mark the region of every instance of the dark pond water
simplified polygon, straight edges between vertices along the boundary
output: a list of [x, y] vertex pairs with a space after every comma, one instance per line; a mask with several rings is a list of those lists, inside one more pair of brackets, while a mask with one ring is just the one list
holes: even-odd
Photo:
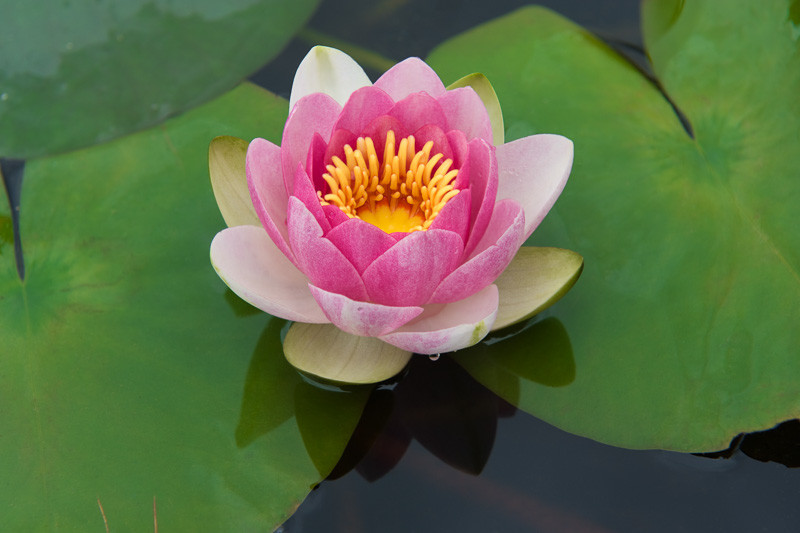
[[[737, 440], [725, 459], [658, 451], [634, 451], [615, 448], [566, 433], [513, 408], [480, 386], [445, 357], [435, 362], [420, 357], [399, 384], [376, 391], [358, 433], [333, 480], [324, 481], [281, 529], [285, 532], [479, 532], [800, 531], [800, 473], [784, 465], [800, 465], [800, 424], [793, 421], [770, 433]], [[370, 5], [331, 1], [324, 2], [310, 24], [314, 31], [361, 46], [396, 61], [409, 56], [425, 57], [434, 46], [453, 35], [523, 5], [509, 0], [482, 2], [391, 0]], [[591, 30], [646, 70], [639, 28], [638, 1], [574, 1], [542, 3]], [[251, 78], [270, 90], [288, 96], [295, 68], [317, 36], [307, 33], [293, 41], [280, 58]], [[459, 376], [442, 386], [441, 372]]]
[[[660, 451], [638, 451], [616, 448], [566, 433], [510, 406], [474, 382], [457, 364], [444, 357], [434, 363], [420, 356], [393, 391], [376, 391], [351, 451], [371, 445], [368, 452], [341, 478], [321, 483], [283, 528], [283, 533], [310, 532], [630, 532], [797, 531], [800, 520], [800, 472], [775, 462], [762, 462], [743, 453], [800, 466], [800, 423], [792, 422], [773, 432], [747, 437], [727, 459]], [[345, 471], [360, 454], [343, 460]]]

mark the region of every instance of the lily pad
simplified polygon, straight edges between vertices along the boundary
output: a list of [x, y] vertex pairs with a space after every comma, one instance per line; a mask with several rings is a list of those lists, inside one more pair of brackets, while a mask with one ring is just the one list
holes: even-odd
[[[575, 142], [575, 165], [566, 189], [529, 244], [573, 249], [585, 257], [585, 273], [570, 294], [548, 312], [558, 318], [568, 334], [574, 356], [575, 378], [561, 387], [520, 378], [519, 407], [565, 430], [618, 446], [693, 451], [724, 449], [736, 433], [767, 428], [782, 420], [800, 416], [800, 328], [800, 236], [794, 218], [800, 199], [798, 132], [800, 128], [800, 38], [796, 0], [755, 5], [743, 0], [720, 5], [712, 2], [646, 1], [643, 8], [646, 43], [659, 82], [688, 120], [693, 136], [686, 131], [669, 101], [651, 81], [591, 34], [547, 10], [526, 8], [450, 40], [432, 53], [429, 60], [445, 80], [480, 70], [493, 84], [503, 108], [507, 140], [538, 132], [563, 134]], [[467, 364], [475, 377], [492, 386], [500, 362], [486, 355]], [[499, 394], [509, 395], [503, 386], [493, 386]]]
[[276, 55], [313, 13], [320, 0], [236, 0], [232, 1], [202, 0], [183, 2], [128, 0], [121, 2], [3, 2], [0, 6], [0, 20], [7, 22], [0, 34], [0, 143], [0, 156], [26, 158], [61, 152], [97, 143], [160, 123], [168, 117], [194, 107], [230, 89]]
[[102, 531], [104, 515], [110, 530], [151, 531], [154, 500], [160, 528], [173, 531], [268, 531], [280, 524], [335, 465], [359, 419], [368, 391], [335, 392], [315, 390], [283, 359], [280, 336], [287, 323], [251, 309], [228, 292], [208, 262], [208, 248], [214, 233], [225, 226], [216, 206], [208, 178], [207, 143], [218, 134], [279, 139], [287, 111], [286, 101], [246, 83], [227, 95], [159, 127], [83, 151], [27, 162], [23, 183], [21, 213], [26, 275], [20, 282], [8, 244], [0, 247], [0, 400], [4, 420], [0, 432], [1, 510], [5, 528], [17, 531], [53, 530]]

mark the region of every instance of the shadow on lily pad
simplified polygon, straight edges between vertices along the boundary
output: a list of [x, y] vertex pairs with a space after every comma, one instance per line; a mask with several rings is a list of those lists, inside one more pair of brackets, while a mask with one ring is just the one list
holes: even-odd
[[456, 354], [454, 358], [470, 373], [488, 379], [492, 383], [483, 383], [512, 403], [516, 403], [519, 393], [518, 378], [549, 387], [563, 387], [572, 383], [576, 376], [576, 366], [568, 333], [559, 319], [555, 317], [542, 318], [534, 317], [528, 321], [501, 330], [492, 334], [479, 344]]
[[226, 287], [224, 295], [226, 301], [237, 317], [242, 317], [251, 316], [259, 314], [263, 314], [264, 312], [238, 297], [233, 291]]
[[[240, 417], [235, 434], [237, 446], [244, 448], [261, 436], [266, 434], [294, 416], [295, 412], [293, 396], [295, 388], [302, 380], [298, 374], [283, 358], [280, 334], [287, 321], [270, 317], [258, 341], [252, 356], [245, 381]], [[230, 304], [231, 299], [226, 298]]]
[[489, 350], [496, 346], [496, 353], [490, 355], [496, 362], [521, 378], [552, 387], [563, 387], [575, 381], [576, 369], [572, 349], [567, 332], [560, 320], [553, 316], [537, 322], [530, 321], [524, 324], [519, 331], [510, 336], [490, 338], [485, 343]]
[[310, 459], [322, 477], [327, 476], [339, 460], [360, 418], [372, 387], [354, 387], [348, 390], [327, 390], [309, 383], [287, 362], [282, 353], [281, 332], [286, 324], [285, 320], [270, 317], [256, 345], [245, 380], [240, 417], [235, 433], [236, 445], [243, 449], [256, 440], [266, 436], [277, 427], [293, 419], [297, 425]]

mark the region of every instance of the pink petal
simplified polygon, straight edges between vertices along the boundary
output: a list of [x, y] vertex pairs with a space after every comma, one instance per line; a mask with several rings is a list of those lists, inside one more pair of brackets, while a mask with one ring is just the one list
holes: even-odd
[[310, 291], [331, 322], [344, 331], [355, 335], [375, 337], [391, 332], [418, 316], [423, 311], [423, 307], [395, 307], [353, 300], [341, 295], [322, 290], [309, 284]]
[[498, 183], [498, 169], [493, 147], [481, 139], [473, 139], [469, 144], [468, 170], [469, 174], [469, 187], [471, 191], [471, 211], [470, 234], [465, 246], [465, 255], [468, 256], [475, 248], [483, 235], [491, 217], [496, 198]]
[[212, 264], [220, 277], [238, 296], [267, 313], [289, 320], [313, 323], [327, 323], [328, 320], [308, 289], [308, 279], [281, 252], [263, 229], [255, 226], [235, 226], [219, 232], [212, 241], [210, 252]]
[[292, 108], [284, 128], [281, 144], [281, 164], [287, 192], [293, 190], [294, 173], [299, 163], [305, 163], [315, 134], [319, 134], [324, 139], [329, 139], [333, 130], [333, 125], [342, 109], [337, 102], [325, 93], [315, 93], [304, 97]]
[[408, 58], [394, 66], [382, 75], [374, 84], [388, 93], [394, 101], [398, 101], [415, 92], [425, 92], [434, 97], [440, 97], [447, 91], [438, 76], [428, 65], [418, 58]]
[[321, 227], [305, 205], [298, 198], [290, 197], [288, 205], [288, 219], [289, 241], [296, 258], [298, 267], [309, 279], [313, 285], [328, 291], [344, 295], [355, 300], [367, 300], [367, 292], [359, 275], [352, 263], [328, 240], [324, 238]]
[[[357, 135], [349, 130], [343, 129], [337, 129], [333, 131], [325, 151], [324, 160], [324, 165], [326, 166], [332, 163], [332, 156], [337, 156], [344, 161], [345, 157], [344, 146], [349, 145], [355, 149], [357, 139]], [[323, 167], [323, 172], [326, 172], [325, 167]]]
[[306, 169], [308, 174], [311, 178], [312, 186], [317, 190], [322, 190], [325, 183], [321, 176], [326, 171], [325, 167], [327, 162], [324, 160], [327, 147], [327, 142], [317, 132], [313, 138], [308, 153], [306, 161]]
[[379, 337], [384, 341], [400, 348], [423, 354], [437, 354], [461, 349], [477, 343], [490, 331], [497, 315], [499, 295], [496, 285], [490, 285], [479, 292], [465, 299], [442, 306], [431, 306], [440, 311], [428, 314], [428, 309], [417, 319], [393, 332]]
[[313, 186], [311, 180], [302, 165], [298, 165], [295, 175], [293, 196], [299, 199], [308, 209], [317, 221], [324, 233], [330, 230], [331, 226], [323, 210], [316, 190]]
[[416, 146], [422, 147], [429, 141], [433, 141], [433, 147], [431, 151], [432, 156], [440, 152], [443, 156], [443, 160], [448, 159], [453, 159], [453, 152], [450, 146], [447, 135], [440, 127], [434, 124], [427, 124], [413, 132]]
[[462, 168], [466, 163], [469, 153], [468, 142], [463, 132], [452, 130], [447, 133], [447, 137], [453, 154], [454, 163], [453, 168]]
[[520, 205], [511, 200], [504, 200], [495, 206], [491, 220], [483, 237], [468, 261], [461, 265], [443, 280], [431, 298], [431, 302], [455, 302], [463, 299], [494, 282], [512, 261], [523, 241], [524, 227], [524, 214]]
[[470, 189], [464, 189], [448, 201], [447, 205], [442, 209], [431, 224], [430, 229], [440, 229], [452, 231], [459, 235], [463, 241], [467, 241], [467, 236], [470, 217], [471, 193]]
[[355, 267], [360, 274], [378, 257], [396, 244], [396, 240], [379, 228], [358, 218], [349, 219], [338, 225], [324, 236], [333, 243]]
[[447, 118], [449, 130], [458, 130], [464, 133], [468, 141], [474, 138], [482, 138], [490, 144], [494, 143], [490, 118], [482, 101], [476, 92], [470, 87], [464, 87], [450, 90], [438, 100]]
[[[499, 201], [495, 204], [490, 222], [483, 236], [473, 251], [468, 257], [470, 260], [492, 247], [500, 245], [503, 239], [509, 239], [508, 244], [514, 248], [513, 255], [517, 249], [521, 246], [524, 241], [521, 237], [524, 227], [524, 213], [520, 204], [513, 200], [509, 199]], [[521, 238], [517, 242], [511, 237], [518, 232]]]
[[549, 211], [564, 188], [572, 166], [573, 158], [573, 143], [565, 137], [549, 134], [540, 134], [523, 138], [497, 147], [497, 160], [500, 174], [497, 196], [497, 200], [510, 198], [515, 200], [521, 204], [525, 213], [525, 238], [527, 239]]
[[286, 224], [286, 216], [288, 195], [286, 191], [280, 163], [281, 157], [281, 149], [265, 139], [256, 138], [249, 145], [246, 157], [246, 171], [249, 191], [256, 212], [266, 231], [282, 252], [294, 263], [294, 256], [288, 244], [288, 232]]
[[381, 159], [383, 155], [382, 149], [385, 145], [388, 130], [394, 131], [396, 141], [399, 142], [399, 140], [408, 136], [410, 132], [405, 127], [397, 118], [387, 115], [383, 115], [373, 120], [363, 131], [363, 135], [371, 137], [378, 152]]
[[441, 280], [457, 266], [463, 252], [463, 244], [461, 238], [455, 233], [444, 230], [429, 230], [412, 232], [375, 260], [362, 274], [371, 301], [392, 306], [403, 306], [420, 305], [426, 303]]
[[[443, 130], [447, 129], [447, 120], [441, 107], [436, 99], [424, 93], [413, 93], [396, 104], [388, 113], [388, 115], [395, 117], [410, 131], [414, 131], [428, 124], [432, 124]], [[418, 145], [418, 149], [422, 149], [422, 145]]]
[[378, 117], [387, 114], [394, 105], [394, 101], [382, 90], [372, 86], [368, 86], [355, 91], [348, 100], [334, 126], [334, 130], [345, 129], [360, 134], [368, 124]]
[[331, 227], [335, 227], [342, 223], [343, 223], [351, 219], [338, 207], [333, 205], [322, 206], [323, 211], [326, 217], [329, 222]]

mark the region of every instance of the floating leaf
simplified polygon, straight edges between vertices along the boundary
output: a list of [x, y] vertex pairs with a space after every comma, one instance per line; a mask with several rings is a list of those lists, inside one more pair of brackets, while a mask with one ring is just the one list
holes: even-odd
[[[573, 249], [585, 257], [583, 277], [568, 296], [549, 311], [562, 321], [574, 350], [575, 380], [559, 388], [520, 379], [520, 407], [568, 431], [620, 446], [695, 451], [724, 449], [736, 433], [767, 428], [782, 420], [800, 416], [800, 329], [800, 235], [794, 220], [800, 200], [798, 133], [800, 127], [800, 62], [796, 0], [755, 4], [742, 0], [727, 4], [652, 0], [644, 4], [644, 27], [654, 70], [677, 107], [685, 113], [695, 137], [689, 135], [668, 101], [640, 72], [584, 30], [544, 9], [526, 8], [453, 39], [432, 53], [430, 62], [445, 80], [479, 70], [489, 77], [502, 103], [508, 140], [539, 132], [564, 134], [575, 142], [575, 166], [563, 194], [530, 243]], [[491, 363], [472, 369], [478, 379], [488, 383]]]
[[144, 0], [127, 0], [123, 2], [3, 2], [0, 6], [0, 19], [6, 23], [0, 35], [0, 141], [0, 156], [24, 158], [51, 154], [101, 142], [163, 122], [165, 118], [194, 107], [230, 89], [275, 56], [315, 10], [319, 0], [282, 1], [278, 0], [194, 0], [190, 2], [152, 2]]
[[[246, 84], [225, 96], [159, 127], [90, 149], [27, 163], [23, 185], [21, 215], [26, 267], [26, 281], [21, 282], [5, 245], [0, 256], [0, 402], [3, 414], [0, 448], [3, 526], [16, 531], [52, 530], [90, 531], [104, 528], [98, 498], [111, 530], [150, 531], [153, 525], [152, 502], [156, 497], [159, 526], [172, 531], [268, 531], [284, 520], [335, 464], [356, 425], [368, 391], [347, 394], [313, 390], [284, 359], [280, 346], [284, 321], [250, 311], [239, 299], [232, 300], [208, 261], [209, 245], [216, 231], [224, 227], [208, 181], [207, 144], [217, 134], [278, 139], [287, 114], [286, 101]], [[308, 435], [327, 435], [306, 452]]]

